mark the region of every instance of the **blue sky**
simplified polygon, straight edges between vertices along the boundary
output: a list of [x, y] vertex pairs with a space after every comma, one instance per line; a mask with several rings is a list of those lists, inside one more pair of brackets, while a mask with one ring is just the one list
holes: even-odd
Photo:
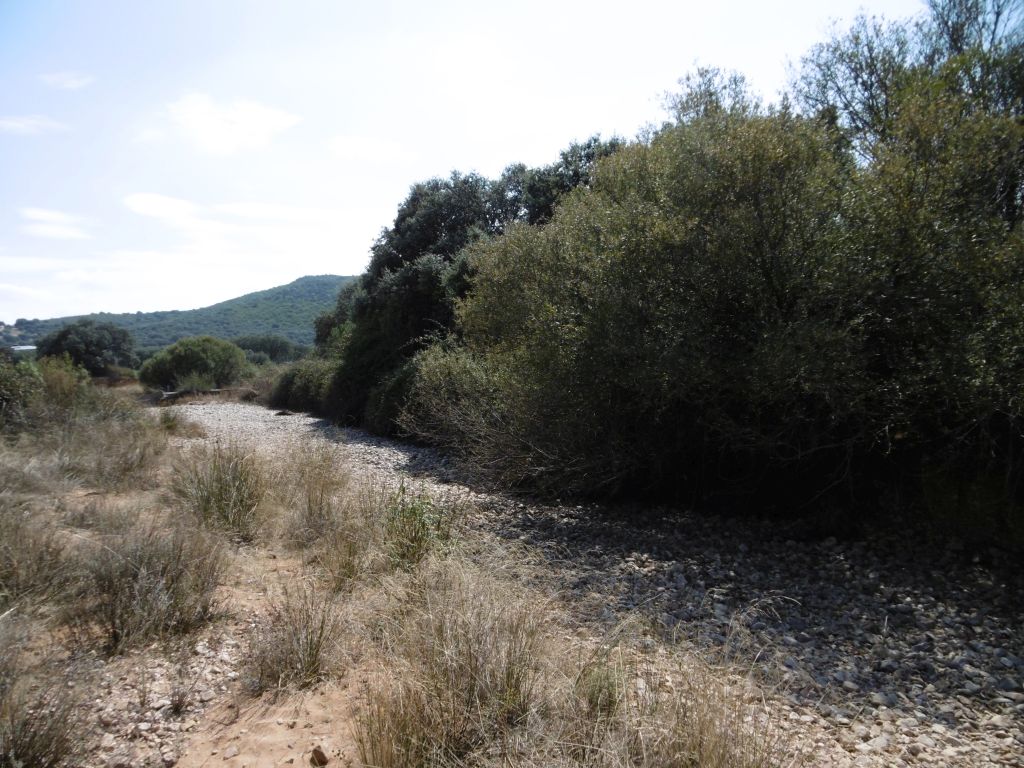
[[415, 181], [459, 170], [495, 175], [512, 162], [547, 164], [566, 146], [593, 134], [630, 136], [663, 119], [662, 96], [698, 64], [738, 70], [769, 100], [786, 86], [788, 66], [829, 33], [832, 20], [844, 27], [858, 10], [900, 19], [923, 11], [919, 0], [808, 2], [587, 2], [548, 0], [354, 3], [340, 0], [122, 0], [0, 0], [0, 322], [84, 313], [196, 308], [315, 273], [356, 274], [364, 268], [370, 246]]

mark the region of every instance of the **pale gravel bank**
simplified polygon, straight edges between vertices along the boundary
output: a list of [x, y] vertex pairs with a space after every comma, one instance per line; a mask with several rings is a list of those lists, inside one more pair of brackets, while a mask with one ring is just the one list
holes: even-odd
[[452, 464], [436, 452], [328, 424], [322, 420], [298, 414], [281, 415], [260, 406], [218, 402], [173, 407], [206, 429], [209, 440], [244, 442], [269, 455], [285, 456], [310, 439], [338, 446], [356, 471], [373, 473], [396, 482], [412, 478], [432, 490], [471, 499], [480, 510], [468, 523], [479, 533], [531, 546], [546, 563], [545, 573], [583, 624], [609, 625], [629, 614], [640, 613], [668, 637], [680, 635], [713, 645], [745, 638], [743, 653], [771, 679], [783, 679], [791, 719], [822, 722], [848, 755], [847, 765], [1024, 766], [1024, 609], [1019, 582], [1011, 588], [999, 571], [976, 563], [954, 548], [930, 549], [912, 534], [854, 542], [789, 540], [771, 525], [665, 509], [632, 510], [539, 504], [459, 486]]

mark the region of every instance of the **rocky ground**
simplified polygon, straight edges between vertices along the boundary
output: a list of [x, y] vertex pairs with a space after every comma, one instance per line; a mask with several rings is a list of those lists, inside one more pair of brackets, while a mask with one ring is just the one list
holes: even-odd
[[[234, 402], [175, 406], [176, 411], [205, 427], [209, 440], [250, 442], [268, 453], [286, 451], [299, 440], [325, 440], [342, 445], [354, 469], [400, 480], [413, 477], [436, 493], [454, 494], [473, 502], [465, 524], [470, 533], [529, 546], [544, 564], [535, 577], [548, 581], [582, 625], [610, 626], [628, 616], [642, 616], [662, 639], [695, 642], [756, 672], [792, 722], [820, 730], [821, 764], [872, 766], [891, 765], [1024, 766], [1024, 611], [1019, 584], [1008, 586], [999, 569], [977, 562], [955, 546], [936, 549], [911, 532], [855, 541], [797, 541], [768, 524], [666, 509], [644, 510], [537, 504], [460, 485], [455, 467], [433, 451], [334, 427], [314, 418]], [[229, 636], [202, 675], [232, 654]]]

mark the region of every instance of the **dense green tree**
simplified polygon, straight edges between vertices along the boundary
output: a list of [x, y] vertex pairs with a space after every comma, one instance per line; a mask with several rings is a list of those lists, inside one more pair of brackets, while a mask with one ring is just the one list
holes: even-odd
[[298, 359], [309, 353], [310, 348], [304, 345], [297, 344], [282, 336], [264, 334], [262, 335], [250, 335], [235, 337], [232, 342], [244, 351], [264, 354], [271, 362], [286, 362]]
[[106, 375], [113, 366], [132, 368], [138, 366], [138, 358], [135, 353], [133, 336], [127, 331], [110, 323], [99, 323], [89, 320], [79, 320], [45, 336], [37, 342], [37, 355], [41, 357], [67, 355], [75, 364], [83, 367], [93, 376]]
[[[869, 499], [882, 483], [934, 504], [975, 504], [972, 519], [1024, 536], [1020, 515], [1023, 463], [1024, 242], [1019, 224], [1024, 123], [1020, 117], [1018, 44], [993, 9], [1010, 7], [957, 1], [934, 5], [932, 17], [914, 26], [859, 20], [851, 33], [818, 47], [806, 61], [795, 103], [764, 107], [748, 94], [739, 78], [699, 71], [669, 103], [675, 122], [597, 163], [592, 183], [563, 200], [545, 227], [511, 226], [499, 237], [470, 246], [470, 287], [457, 309], [457, 334], [418, 353], [411, 378], [411, 399], [402, 419], [408, 430], [449, 446], [505, 482], [562, 493], [650, 492], [695, 498], [728, 493], [787, 508], [835, 497]], [[993, 16], [973, 23], [971, 8]]]
[[183, 339], [164, 349], [146, 360], [139, 372], [139, 379], [148, 386], [168, 389], [191, 388], [201, 389], [227, 386], [237, 382], [245, 369], [246, 362], [245, 353], [237, 346], [227, 341], [208, 336]]
[[466, 294], [472, 275], [466, 247], [501, 234], [510, 224], [521, 221], [539, 224], [549, 219], [556, 203], [575, 188], [590, 183], [597, 160], [614, 152], [623, 142], [595, 137], [564, 150], [556, 164], [534, 170], [520, 164], [508, 167], [499, 179], [491, 181], [477, 174], [452, 173], [446, 180], [437, 178], [414, 185], [398, 210], [393, 226], [382, 233], [372, 247], [370, 264], [364, 274], [340, 292], [335, 310], [320, 316], [316, 322], [316, 342], [319, 355], [337, 359], [337, 370], [322, 408], [335, 417], [390, 431], [408, 380], [405, 364], [434, 337], [453, 330], [454, 302]]

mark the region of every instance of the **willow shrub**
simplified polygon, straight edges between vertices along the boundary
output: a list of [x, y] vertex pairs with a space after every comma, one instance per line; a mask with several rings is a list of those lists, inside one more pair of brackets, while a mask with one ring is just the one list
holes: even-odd
[[1021, 239], [986, 202], [985, 174], [1018, 145], [1022, 128], [998, 117], [964, 114], [953, 96], [909, 100], [892, 142], [872, 165], [858, 164], [830, 124], [797, 116], [784, 108], [767, 110], [711, 90], [684, 105], [677, 124], [604, 160], [592, 189], [574, 192], [545, 228], [513, 227], [503, 236], [473, 247], [473, 289], [458, 309], [459, 340], [420, 353], [403, 424], [414, 433], [451, 445], [506, 483], [587, 494], [642, 490], [691, 498], [709, 494], [757, 495], [760, 503], [805, 503], [834, 488], [855, 493], [881, 478], [921, 480], [931, 469], [983, 454], [991, 436], [1015, 477], [1007, 436], [1019, 418], [1020, 300]]
[[334, 373], [338, 366], [338, 362], [314, 357], [294, 362], [279, 377], [271, 394], [270, 403], [276, 407], [322, 414], [326, 408], [326, 397]]
[[237, 383], [246, 370], [246, 354], [238, 347], [230, 342], [210, 336], [199, 336], [182, 339], [158, 352], [144, 362], [139, 372], [139, 379], [148, 386], [162, 388], [189, 388], [193, 386], [198, 389], [222, 387]]

